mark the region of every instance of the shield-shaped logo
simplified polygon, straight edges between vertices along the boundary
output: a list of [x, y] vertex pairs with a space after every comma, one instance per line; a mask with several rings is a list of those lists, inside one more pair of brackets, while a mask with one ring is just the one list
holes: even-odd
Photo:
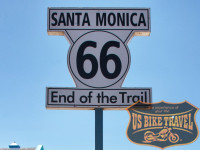
[[186, 101], [179, 103], [168, 103], [164, 101], [147, 105], [146, 108], [136, 107], [140, 105], [146, 105], [141, 102], [139, 102], [127, 108], [128, 113], [129, 111], [130, 119], [129, 124], [127, 128], [127, 136], [130, 141], [137, 144], [148, 145], [154, 146], [163, 149], [167, 147], [179, 145], [183, 145], [188, 144], [194, 142], [197, 138], [199, 133], [195, 118], [198, 108]]

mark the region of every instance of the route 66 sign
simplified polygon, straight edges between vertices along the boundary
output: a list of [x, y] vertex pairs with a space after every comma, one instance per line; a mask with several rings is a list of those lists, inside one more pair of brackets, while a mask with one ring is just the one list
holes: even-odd
[[[120, 89], [126, 90], [126, 89], [121, 88], [123, 82], [128, 72], [130, 65], [130, 53], [127, 45], [130, 39], [134, 36], [146, 36], [150, 35], [150, 14], [149, 9], [143, 9], [145, 8], [138, 9], [128, 8], [124, 9], [120, 8], [119, 9], [113, 8], [48, 8], [48, 35], [64, 35], [69, 41], [71, 45], [69, 49], [67, 59], [68, 67], [72, 77], [74, 80], [77, 88], [82, 89], [83, 93], [79, 92], [82, 90], [77, 91], [66, 89], [65, 92], [55, 88], [47, 88], [47, 97], [46, 106], [49, 108], [54, 106], [63, 108], [74, 107], [88, 107], [90, 104], [92, 108], [105, 106], [118, 108], [120, 105], [124, 108], [142, 98], [146, 102], [151, 102], [151, 88], [127, 88], [128, 92], [120, 91]], [[83, 100], [86, 104], [80, 103], [82, 96], [88, 97]], [[84, 89], [88, 89], [89, 92], [85, 93]], [[102, 98], [106, 96], [106, 101]], [[71, 96], [71, 100], [66, 101]], [[75, 102], [76, 98], [80, 101]], [[97, 92], [98, 88], [100, 92]], [[113, 89], [113, 91], [107, 89]], [[70, 94], [64, 94], [68, 92]], [[65, 95], [62, 99], [62, 95]]]
[[130, 63], [130, 56], [128, 48], [124, 44], [118, 37], [109, 32], [103, 31], [92, 31], [85, 34], [78, 39], [69, 51], [68, 56], [68, 65], [70, 69], [71, 73], [78, 81], [86, 86], [94, 88], [102, 88], [109, 87], [114, 85], [122, 79], [126, 74], [128, 70]]

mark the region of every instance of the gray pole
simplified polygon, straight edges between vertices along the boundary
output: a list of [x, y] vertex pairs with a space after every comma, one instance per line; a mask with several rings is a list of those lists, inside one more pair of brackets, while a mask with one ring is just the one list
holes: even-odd
[[102, 108], [99, 108], [95, 109], [95, 150], [103, 150], [103, 110]]

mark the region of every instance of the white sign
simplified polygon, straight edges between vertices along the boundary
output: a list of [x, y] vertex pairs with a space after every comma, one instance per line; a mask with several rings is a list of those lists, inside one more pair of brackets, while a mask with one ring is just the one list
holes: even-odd
[[118, 8], [120, 9], [114, 8], [49, 8], [48, 11], [48, 32], [53, 31], [58, 32], [58, 30], [103, 30], [101, 29], [108, 30], [150, 30], [150, 16], [149, 9], [141, 8]]
[[[130, 67], [131, 57], [130, 59], [130, 54], [127, 44], [133, 36], [146, 36], [150, 35], [150, 10], [143, 8], [48, 8], [48, 25], [47, 30], [49, 35], [64, 35], [69, 41], [71, 45], [69, 49], [67, 58], [68, 68], [76, 84], [76, 88], [47, 88], [46, 108], [62, 108], [69, 109], [67, 108], [78, 109], [93, 109], [99, 107], [107, 109], [125, 108], [125, 107], [129, 106], [138, 100], [142, 100], [143, 97], [145, 102], [151, 102], [151, 88], [131, 88], [125, 89], [121, 87]], [[120, 92], [125, 90], [130, 97], [122, 99], [124, 95], [120, 95]], [[102, 103], [99, 97], [104, 95], [108, 96], [108, 100]], [[88, 101], [84, 103], [81, 98], [82, 96], [88, 97]], [[134, 97], [131, 101], [131, 96]]]
[[93, 109], [97, 108], [112, 109], [121, 109], [125, 108], [138, 101], [139, 100], [146, 103], [150, 103], [151, 101], [151, 88], [131, 88], [109, 89], [89, 89], [67, 88], [47, 88], [46, 103], [47, 108], [50, 109], [80, 109]]

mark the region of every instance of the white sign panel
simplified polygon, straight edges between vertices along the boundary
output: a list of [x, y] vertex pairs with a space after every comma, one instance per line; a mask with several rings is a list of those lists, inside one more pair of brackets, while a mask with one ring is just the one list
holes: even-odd
[[117, 9], [115, 8], [82, 8], [84, 9], [78, 8], [49, 8], [48, 11], [48, 31], [67, 30], [103, 30], [101, 29], [108, 30], [149, 30], [150, 28], [150, 22], [149, 24], [150, 18], [149, 9], [141, 8], [140, 9], [136, 8], [135, 9], [131, 8], [124, 9], [122, 8]]
[[109, 109], [123, 109], [138, 101], [139, 100], [145, 103], [151, 103], [151, 88], [131, 88], [109, 89], [89, 89], [67, 88], [47, 88], [46, 103], [46, 107], [49, 109], [56, 109], [54, 108], [61, 109], [85, 109], [83, 108], [90, 109], [100, 108]]
[[[71, 45], [68, 51], [67, 58], [68, 69], [76, 85], [76, 88], [47, 88], [46, 108], [53, 108], [78, 109], [94, 109], [100, 107], [106, 109], [121, 109], [131, 105], [139, 100], [146, 102], [151, 102], [151, 88], [121, 88], [130, 67], [131, 58], [128, 46], [128, 43], [133, 36], [150, 36], [150, 9], [142, 8], [48, 8], [47, 30], [49, 35], [63, 35], [67, 38]], [[123, 96], [123, 91], [126, 92]]]

